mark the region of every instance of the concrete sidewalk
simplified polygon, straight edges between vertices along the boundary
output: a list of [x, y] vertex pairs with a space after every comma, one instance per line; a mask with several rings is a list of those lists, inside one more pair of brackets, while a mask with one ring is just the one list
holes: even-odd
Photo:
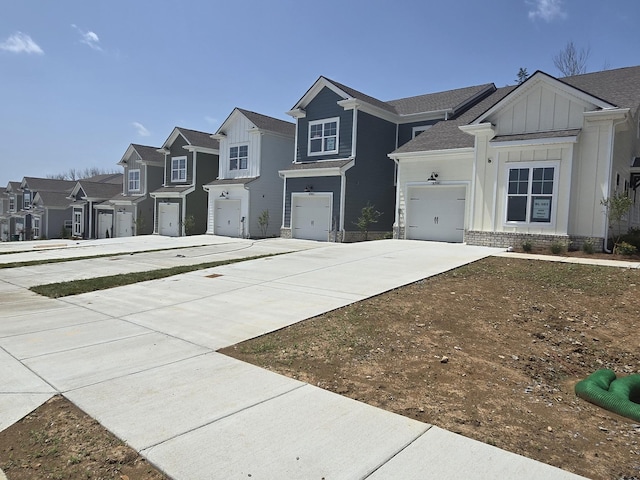
[[[549, 466], [341, 396], [218, 354], [215, 350], [496, 253], [496, 249], [437, 243], [390, 240], [355, 244], [313, 244], [313, 249], [195, 272], [174, 277], [56, 300], [44, 299], [16, 285], [21, 280], [0, 281], [0, 299], [13, 299], [3, 306], [0, 341], [0, 429], [17, 420], [55, 392], [62, 393], [174, 479], [282, 478], [407, 479], [438, 478], [482, 478], [567, 479], [579, 477]], [[20, 405], [10, 412], [3, 405]]]

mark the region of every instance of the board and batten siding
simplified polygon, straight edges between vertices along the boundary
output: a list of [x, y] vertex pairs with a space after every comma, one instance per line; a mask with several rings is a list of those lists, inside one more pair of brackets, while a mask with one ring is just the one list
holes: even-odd
[[[170, 154], [166, 156], [165, 165], [165, 171], [166, 185], [189, 185], [193, 183], [193, 153], [186, 150], [183, 147], [187, 145], [186, 140], [179, 134], [170, 148]], [[186, 181], [182, 182], [172, 182], [171, 178], [172, 158], [176, 157], [186, 157], [187, 159], [186, 166], [187, 164]]]
[[539, 84], [525, 95], [519, 98], [499, 112], [492, 121], [497, 127], [496, 131], [497, 135], [505, 135], [582, 128], [584, 112], [591, 109], [589, 105], [576, 99], [574, 100], [544, 84]]
[[[346, 111], [336, 103], [344, 99], [325, 86], [313, 99], [305, 108], [306, 118], [298, 118], [298, 150], [296, 154], [296, 161], [301, 162], [305, 162], [330, 159], [347, 158], [352, 154], [352, 137], [353, 113], [350, 109]], [[337, 154], [329, 155], [318, 155], [308, 156], [308, 149], [309, 121], [339, 117], [339, 149]]]
[[[222, 178], [227, 179], [232, 178], [255, 177], [260, 175], [260, 146], [261, 136], [259, 135], [250, 133], [250, 129], [254, 128], [253, 123], [249, 121], [246, 117], [239, 112], [235, 112], [233, 120], [225, 132], [226, 136], [220, 142], [220, 164], [218, 178]], [[229, 158], [230, 148], [244, 145], [248, 145], [248, 159], [247, 164], [248, 168], [243, 170], [238, 169], [234, 170], [229, 170]]]
[[[123, 190], [125, 195], [137, 195], [145, 193], [146, 191], [145, 167], [141, 163], [141, 159], [137, 152], [134, 150], [130, 157], [128, 158], [126, 166], [124, 169], [123, 182]], [[129, 190], [129, 172], [132, 170], [140, 170], [140, 190], [131, 192]]]

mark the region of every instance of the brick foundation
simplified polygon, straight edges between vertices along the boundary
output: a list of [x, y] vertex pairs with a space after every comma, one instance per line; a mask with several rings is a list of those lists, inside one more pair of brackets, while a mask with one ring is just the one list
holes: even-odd
[[586, 241], [592, 241], [595, 251], [603, 251], [604, 239], [596, 237], [571, 236], [567, 235], [549, 235], [502, 232], [468, 231], [467, 229], [464, 236], [465, 242], [470, 245], [476, 245], [503, 248], [512, 247], [520, 250], [525, 242], [529, 242], [533, 248], [540, 249], [550, 248], [554, 244], [561, 244], [565, 250], [577, 250], [581, 249]]

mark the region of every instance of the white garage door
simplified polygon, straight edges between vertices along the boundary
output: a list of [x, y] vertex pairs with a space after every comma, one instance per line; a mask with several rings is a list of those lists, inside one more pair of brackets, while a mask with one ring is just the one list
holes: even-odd
[[303, 239], [327, 241], [331, 226], [331, 195], [324, 195], [315, 194], [311, 195], [299, 195], [292, 196], [291, 223], [293, 237]]
[[97, 224], [97, 238], [111, 238], [113, 235], [112, 229], [113, 223], [113, 217], [112, 213], [98, 213]]
[[407, 238], [412, 239], [451, 242], [463, 242], [464, 226], [465, 200], [466, 186], [455, 186], [431, 186], [409, 187], [407, 194], [406, 234]]
[[160, 202], [158, 205], [158, 232], [160, 235], [173, 236], [180, 236], [179, 215], [179, 203], [172, 203]]
[[239, 237], [242, 235], [240, 217], [241, 200], [220, 199], [215, 201], [214, 226], [214, 234], [217, 235], [233, 237]]
[[116, 217], [116, 235], [119, 237], [127, 237], [132, 236], [133, 232], [133, 212], [117, 212]]

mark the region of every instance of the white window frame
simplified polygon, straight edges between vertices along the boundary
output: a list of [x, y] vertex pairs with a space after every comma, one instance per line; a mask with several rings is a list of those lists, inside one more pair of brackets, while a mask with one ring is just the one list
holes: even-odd
[[430, 129], [433, 125], [422, 125], [420, 126], [416, 126], [412, 128], [412, 139], [413, 139], [419, 134], [425, 131]]
[[[541, 228], [555, 228], [557, 207], [558, 195], [559, 169], [560, 161], [546, 161], [544, 162], [525, 162], [506, 163], [505, 170], [504, 222], [504, 226], [523, 226]], [[526, 194], [520, 194], [527, 197], [526, 208], [526, 214], [525, 221], [508, 221], [508, 215], [509, 197], [515, 194], [509, 194], [509, 174], [512, 169], [529, 169], [527, 192]], [[532, 194], [533, 170], [538, 168], [554, 168], [552, 194]], [[550, 222], [531, 221], [531, 215], [532, 207], [531, 203], [534, 196], [551, 196], [551, 201]]]
[[31, 206], [31, 192], [29, 191], [24, 191], [23, 194], [23, 209], [29, 209]]
[[73, 213], [73, 217], [72, 232], [73, 236], [81, 236], [83, 233], [82, 228], [83, 216], [82, 211], [78, 210], [74, 210]]
[[14, 195], [9, 195], [9, 212], [15, 212], [16, 210], [16, 196]]
[[[308, 122], [308, 138], [307, 149], [308, 156], [314, 156], [334, 154], [339, 154], [339, 148], [340, 117], [332, 117]], [[311, 138], [312, 126], [322, 125], [322, 135], [318, 137], [314, 137], [313, 140], [321, 139], [322, 143], [322, 147], [321, 151], [312, 152], [311, 149], [312, 136]], [[336, 128], [335, 135], [327, 135], [325, 131], [325, 125], [336, 122]], [[327, 139], [335, 137], [335, 148], [330, 150], [325, 148]]]
[[40, 238], [40, 226], [41, 222], [40, 221], [40, 217], [34, 217], [36, 216], [32, 217], [32, 237], [34, 240]]
[[[179, 157], [171, 157], [171, 182], [176, 183], [187, 183], [187, 156], [181, 156]], [[180, 164], [178, 163], [184, 160], [184, 168], [179, 167], [181, 166], [176, 167], [176, 164]], [[184, 178], [181, 178], [180, 172], [184, 171]]]
[[[140, 192], [141, 186], [140, 178], [141, 174], [140, 169], [133, 169], [128, 171], [128, 192]], [[137, 178], [132, 178], [132, 174], [137, 174]]]
[[[229, 171], [244, 170], [248, 170], [248, 157], [249, 155], [248, 144], [240, 144], [236, 145], [230, 146], [229, 151]], [[246, 147], [246, 155], [241, 155], [241, 148]], [[232, 152], [235, 148], [237, 152], [237, 156], [232, 156]]]

